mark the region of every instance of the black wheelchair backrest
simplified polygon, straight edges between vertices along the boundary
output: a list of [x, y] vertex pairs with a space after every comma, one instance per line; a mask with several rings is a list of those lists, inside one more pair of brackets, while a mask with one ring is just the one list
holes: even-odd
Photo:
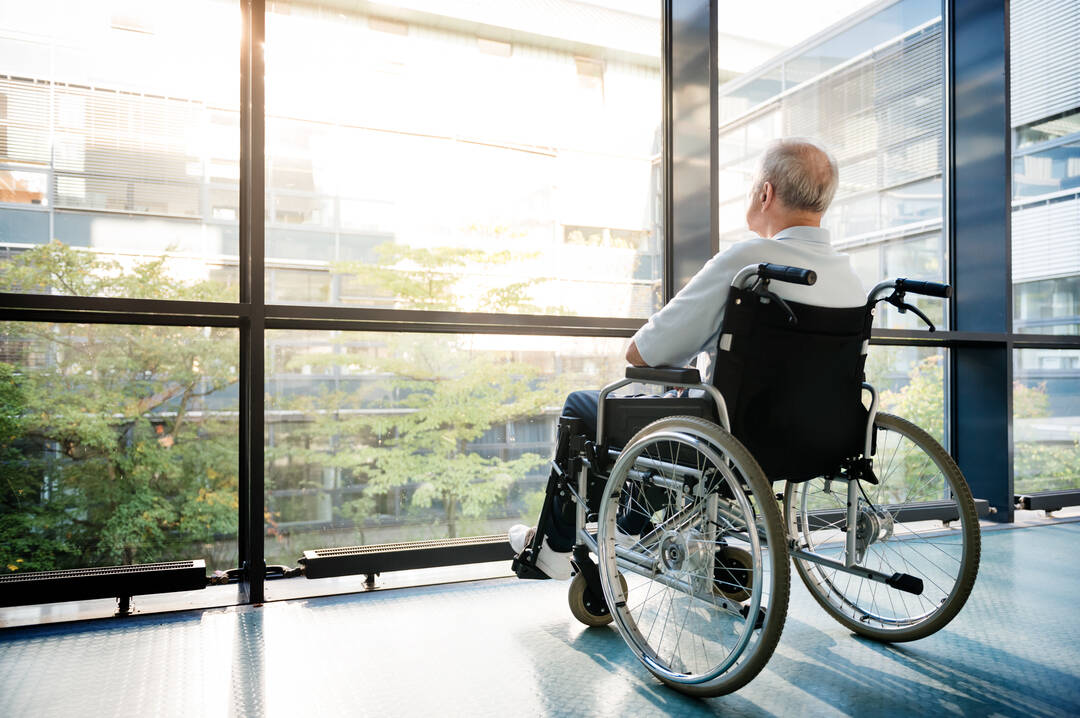
[[847, 308], [826, 308], [792, 302], [780, 303], [750, 289], [731, 287], [719, 340], [713, 381], [726, 400], [732, 432], [748, 448], [771, 480], [803, 480], [837, 471], [845, 459], [861, 455], [866, 437], [867, 412], [861, 401], [864, 367], [872, 317], [869, 305]]

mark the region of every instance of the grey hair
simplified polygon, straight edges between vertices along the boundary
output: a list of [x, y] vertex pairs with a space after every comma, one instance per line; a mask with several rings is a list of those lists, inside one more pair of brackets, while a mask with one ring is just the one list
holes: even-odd
[[[777, 197], [790, 209], [808, 211], [823, 214], [828, 208], [836, 192], [838, 184], [838, 170], [835, 158], [823, 147], [808, 138], [787, 138], [772, 142], [766, 149], [759, 161], [755, 192], [766, 180], [772, 185]], [[821, 162], [822, 156], [827, 162]]]

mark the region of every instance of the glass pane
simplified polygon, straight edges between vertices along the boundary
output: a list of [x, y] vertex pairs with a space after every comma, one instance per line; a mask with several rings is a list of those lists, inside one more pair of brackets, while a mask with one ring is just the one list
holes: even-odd
[[1048, 490], [1080, 488], [1080, 350], [1023, 349], [1014, 351], [1013, 418], [1014, 456], [1014, 493], [1018, 494]]
[[203, 558], [211, 571], [237, 566], [238, 452], [237, 330], [232, 329], [7, 322], [0, 329], [0, 572], [58, 569]]
[[[663, 251], [660, 233], [661, 4], [653, 1], [551, 5], [487, 0], [482, 2], [344, 7], [341, 3], [270, 2], [267, 17], [267, 301], [420, 309], [646, 317], [659, 306]], [[301, 292], [272, 278], [279, 271], [300, 269], [327, 290]]]
[[947, 351], [941, 348], [871, 345], [866, 364], [867, 381], [875, 387], [879, 394], [879, 411], [894, 414], [910, 421], [926, 431], [941, 444], [945, 445], [945, 395], [944, 372]]
[[81, 249], [88, 267], [100, 272], [73, 287], [52, 281], [18, 287], [22, 292], [172, 298], [164, 291], [96, 280], [121, 274], [134, 279], [147, 272], [215, 285], [214, 299], [236, 301], [239, 128], [238, 124], [240, 11], [236, 0], [194, 0], [180, 4], [162, 0], [93, 2], [38, 0], [34, 2], [0, 2], [0, 248], [0, 262], [6, 263], [32, 248], [53, 242]]
[[292, 565], [305, 549], [503, 533], [512, 523], [535, 522], [542, 500], [557, 421], [566, 393], [577, 388], [597, 388], [623, 375], [626, 339], [479, 335], [274, 331], [267, 334], [267, 562]]
[[1073, 81], [1080, 73], [1080, 55], [1076, 51], [1075, 33], [1068, 30], [1080, 24], [1080, 3], [1064, 0], [1027, 0], [1010, 4], [1010, 74], [1013, 141], [1012, 262], [1014, 307], [1013, 321], [1016, 332], [1064, 335], [1080, 335], [1080, 92]]
[[[858, 0], [819, 4], [789, 1], [736, 7], [722, 3], [718, 52], [720, 124], [718, 128], [721, 249], [751, 235], [745, 225], [745, 200], [757, 157], [770, 140], [791, 136], [813, 137], [831, 150], [839, 164], [840, 186], [822, 225], [831, 230], [833, 246], [850, 254], [867, 289], [883, 279], [899, 277], [947, 281], [947, 251], [942, 232], [944, 119], [944, 62], [940, 0], [901, 0], [892, 4]], [[923, 328], [918, 319], [885, 306], [877, 326], [896, 328]], [[942, 300], [911, 297], [939, 326], [945, 324], [945, 306]]]

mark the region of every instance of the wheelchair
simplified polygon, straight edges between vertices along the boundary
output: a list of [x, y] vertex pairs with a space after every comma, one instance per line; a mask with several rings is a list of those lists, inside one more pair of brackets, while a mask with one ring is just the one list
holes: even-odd
[[[714, 696], [733, 692], [754, 678], [771, 657], [784, 627], [790, 592], [789, 559], [814, 600], [833, 618], [858, 635], [889, 642], [917, 640], [938, 631], [957, 615], [973, 588], [980, 556], [980, 526], [970, 489], [952, 458], [930, 434], [904, 419], [877, 410], [878, 396], [863, 374], [875, 307], [883, 300], [933, 323], [904, 297], [907, 293], [949, 297], [948, 285], [900, 279], [880, 283], [870, 292], [865, 308], [823, 308], [783, 300], [769, 289], [771, 280], [813, 285], [813, 271], [764, 263], [745, 267], [734, 278], [725, 309], [712, 384], [702, 383], [697, 369], [628, 367], [625, 378], [602, 388], [595, 437], [587, 435], [580, 419], [560, 418], [557, 455], [543, 512], [550, 512], [556, 492], [570, 498], [577, 518], [569, 601], [572, 615], [590, 627], [614, 623], [636, 658], [663, 683], [689, 695]], [[540, 529], [512, 564], [520, 578], [546, 578], [535, 567], [535, 556], [544, 538]], [[616, 397], [615, 391], [637, 381], [678, 389], [685, 397]]]

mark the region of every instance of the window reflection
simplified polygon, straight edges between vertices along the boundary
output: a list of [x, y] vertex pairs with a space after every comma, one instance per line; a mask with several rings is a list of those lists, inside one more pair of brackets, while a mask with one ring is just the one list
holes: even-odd
[[[121, 271], [129, 273], [144, 260], [162, 256], [172, 279], [212, 281], [222, 277], [226, 297], [235, 300], [239, 146], [237, 49], [240, 38], [239, 5], [231, 0], [192, 0], [181, 5], [161, 0], [133, 3], [40, 0], [6, 5], [0, 16], [0, 242], [8, 259], [55, 239], [95, 254], [120, 257]], [[33, 218], [25, 209], [38, 208], [42, 216]], [[51, 292], [70, 293], [65, 287], [53, 286]], [[199, 38], [198, 51], [193, 51], [193, 37]]]
[[1065, 190], [1080, 190], [1080, 138], [1078, 140], [1021, 155], [1014, 159], [1014, 197], [1026, 197], [1058, 192]]
[[[831, 9], [840, 15], [822, 29], [808, 22], [801, 35], [793, 22], [779, 24], [791, 37], [746, 72], [737, 67], [739, 38], [720, 35], [720, 74], [733, 78], [720, 86], [719, 170], [721, 246], [749, 237], [744, 218], [745, 195], [756, 158], [769, 141], [786, 136], [809, 136], [826, 144], [838, 159], [841, 185], [823, 223], [831, 231], [834, 246], [850, 254], [867, 288], [894, 275], [943, 282], [947, 271], [945, 243], [941, 240], [944, 107], [941, 5], [933, 0], [903, 0], [885, 5], [853, 1]], [[768, 44], [761, 27], [773, 28], [762, 10], [744, 10], [737, 14], [757, 18], [757, 30], [747, 21], [745, 35]], [[885, 309], [879, 326], [921, 327], [915, 320]], [[945, 316], [942, 301], [925, 306], [940, 325]], [[787, 8], [795, 18], [803, 11], [795, 6]]]
[[[553, 6], [538, 14], [528, 3], [493, 2], [400, 13], [393, 7], [349, 10], [309, 3], [269, 2], [267, 21], [267, 273], [298, 260], [319, 262], [334, 286], [376, 285], [390, 271], [406, 276], [421, 253], [445, 252], [469, 259], [438, 264], [439, 280], [451, 282], [455, 310], [646, 316], [656, 309], [661, 277], [660, 186], [660, 4]], [[330, 293], [327, 303], [384, 306], [381, 291]], [[431, 308], [430, 303], [399, 296], [392, 307]], [[492, 302], [491, 296], [513, 294], [517, 302]], [[268, 283], [270, 301], [287, 301]], [[325, 236], [301, 233], [300, 228], [318, 228]]]

